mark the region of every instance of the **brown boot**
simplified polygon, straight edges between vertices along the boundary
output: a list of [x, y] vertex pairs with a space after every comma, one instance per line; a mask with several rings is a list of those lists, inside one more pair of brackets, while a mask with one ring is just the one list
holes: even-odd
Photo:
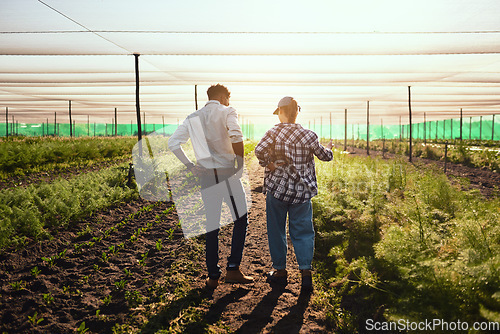
[[239, 268], [235, 270], [227, 270], [225, 281], [227, 283], [238, 283], [247, 284], [252, 283], [254, 282], [254, 278], [249, 276], [244, 275], [240, 270]]
[[267, 281], [272, 284], [276, 284], [278, 285], [285, 286], [288, 284], [287, 277], [287, 273], [286, 269], [282, 269], [278, 270], [274, 270], [267, 274]]
[[216, 289], [219, 283], [219, 279], [215, 279], [207, 278], [206, 283], [206, 288], [211, 289]]
[[302, 281], [301, 286], [301, 290], [306, 292], [310, 292], [313, 290], [312, 275], [311, 270], [300, 270], [301, 272]]

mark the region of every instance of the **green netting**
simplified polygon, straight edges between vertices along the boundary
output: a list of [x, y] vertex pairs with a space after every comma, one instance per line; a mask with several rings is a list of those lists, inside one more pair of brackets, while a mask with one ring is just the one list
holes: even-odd
[[[412, 124], [412, 138], [419, 139], [460, 139], [485, 140], [500, 140], [500, 117], [488, 116], [469, 117], [462, 120], [462, 126], [460, 126], [460, 119], [451, 119]], [[69, 123], [36, 123], [32, 124], [18, 123], [8, 123], [8, 135], [33, 136], [61, 136], [68, 137], [71, 133]], [[115, 131], [115, 124], [93, 123], [85, 124], [74, 124], [73, 131], [73, 137], [94, 136], [137, 136], [137, 124], [118, 124]], [[369, 140], [382, 139], [390, 139], [409, 138], [409, 125], [369, 125]], [[320, 138], [345, 139], [345, 124], [323, 125], [309, 122], [303, 126], [316, 132]], [[262, 137], [272, 124], [254, 124], [244, 123], [242, 129], [245, 137], [257, 139]], [[146, 124], [142, 126], [143, 135], [156, 132], [169, 136], [174, 132], [178, 124]], [[367, 124], [347, 124], [347, 139], [356, 139], [367, 140]], [[7, 129], [5, 123], [0, 123], [0, 136], [5, 136]]]

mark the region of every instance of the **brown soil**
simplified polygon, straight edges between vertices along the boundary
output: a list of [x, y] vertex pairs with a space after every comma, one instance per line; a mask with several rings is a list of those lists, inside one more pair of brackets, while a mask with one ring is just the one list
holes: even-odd
[[[488, 198], [498, 197], [500, 193], [500, 174], [485, 168], [483, 169], [467, 166], [461, 164], [448, 162], [446, 165], [448, 178], [454, 182], [461, 185], [466, 190], [476, 189], [484, 196]], [[412, 157], [412, 164], [419, 168], [424, 168], [444, 171], [445, 162], [440, 160], [438, 161], [416, 157]], [[366, 149], [348, 147], [348, 150], [351, 154], [359, 156], [367, 156]], [[385, 159], [393, 159], [402, 158], [408, 161], [408, 157], [404, 157], [387, 152], [383, 155]], [[382, 152], [380, 151], [370, 150], [370, 155], [376, 157], [382, 158]], [[469, 181], [465, 184], [459, 181], [464, 179]]]
[[[300, 277], [290, 241], [288, 259], [290, 282], [284, 290], [273, 290], [265, 280], [265, 273], [271, 269], [266, 232], [264, 195], [257, 191], [262, 182], [263, 170], [254, 162], [249, 167], [253, 202], [249, 214], [249, 226], [241, 269], [247, 274], [254, 276], [255, 282], [249, 285], [221, 284], [213, 293], [205, 289], [204, 243], [202, 238], [192, 240], [183, 238], [175, 210], [168, 211], [172, 203], [152, 203], [141, 199], [107, 210], [76, 224], [72, 229], [58, 233], [54, 239], [33, 244], [20, 251], [11, 250], [0, 254], [0, 333], [73, 333], [84, 321], [89, 333], [112, 333], [117, 323], [124, 332], [141, 329], [145, 334], [168, 328], [193, 307], [202, 315], [200, 321], [221, 331], [247, 333], [271, 332], [278, 333], [327, 333], [324, 322], [324, 311], [315, 307], [311, 301], [314, 295], [300, 293]], [[224, 268], [230, 245], [232, 229], [230, 224], [220, 232], [221, 267]], [[53, 266], [44, 258], [55, 257], [66, 249], [66, 253], [53, 261]], [[199, 332], [196, 326], [187, 326], [183, 332]], [[188, 287], [184, 294], [178, 291], [187, 281]], [[32, 271], [36, 266], [39, 273], [35, 278]], [[156, 244], [160, 238], [162, 247], [159, 251]], [[134, 233], [138, 234], [137, 239], [132, 242]], [[124, 283], [124, 288], [119, 288], [120, 282]], [[112, 226], [118, 227], [109, 233]], [[82, 245], [78, 251], [75, 246]], [[143, 209], [150, 205], [150, 210]], [[87, 229], [88, 233], [80, 233]]]

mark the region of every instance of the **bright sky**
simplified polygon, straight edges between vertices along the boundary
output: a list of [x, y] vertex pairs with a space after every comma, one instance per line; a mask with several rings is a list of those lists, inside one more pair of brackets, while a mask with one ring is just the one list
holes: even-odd
[[344, 108], [349, 110], [349, 123], [366, 123], [366, 101], [370, 100], [370, 114], [372, 123], [398, 124], [400, 114], [406, 123], [408, 112], [408, 86], [412, 86], [412, 109], [415, 121], [422, 121], [425, 112], [428, 120], [457, 117], [462, 107], [465, 116], [497, 114], [500, 110], [500, 2], [496, 0], [344, 1], [236, 1], [94, 0], [78, 1], [56, 0], [0, 0], [0, 113], [6, 106], [19, 122], [39, 122], [52, 117], [54, 112], [67, 113], [68, 100], [72, 100], [72, 111], [77, 122], [86, 122], [88, 114], [95, 122], [111, 122], [116, 107], [119, 112], [119, 122], [128, 123], [135, 118], [135, 78], [133, 53], [140, 53], [141, 111], [146, 112], [147, 122], [161, 123], [161, 116], [173, 124], [194, 110], [194, 86], [198, 84], [198, 106], [206, 102], [206, 90], [211, 83], [224, 83], [232, 92], [231, 103], [245, 119], [257, 122], [277, 122], [272, 112], [281, 97], [292, 94], [303, 108], [299, 120], [305, 122], [332, 114], [335, 123], [343, 123]]

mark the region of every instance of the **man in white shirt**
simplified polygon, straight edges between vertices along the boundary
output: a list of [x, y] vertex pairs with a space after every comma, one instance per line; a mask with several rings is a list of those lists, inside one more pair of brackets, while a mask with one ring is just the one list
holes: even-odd
[[[209, 100], [206, 105], [188, 116], [169, 139], [168, 147], [177, 157], [200, 181], [202, 198], [206, 212], [206, 261], [208, 273], [207, 287], [212, 289], [218, 286], [220, 276], [218, 236], [219, 232], [222, 200], [225, 200], [229, 207], [234, 221], [231, 249], [231, 253], [227, 261], [227, 273], [224, 281], [231, 283], [252, 283], [254, 278], [243, 275], [239, 268], [243, 251], [248, 223], [245, 191], [239, 179], [242, 173], [244, 152], [243, 135], [238, 122], [238, 117], [235, 109], [229, 106], [230, 93], [225, 86], [218, 84], [210, 87], [207, 91]], [[182, 149], [181, 144], [186, 143], [190, 138], [198, 164], [191, 162]], [[225, 191], [212, 191], [217, 188]]]

